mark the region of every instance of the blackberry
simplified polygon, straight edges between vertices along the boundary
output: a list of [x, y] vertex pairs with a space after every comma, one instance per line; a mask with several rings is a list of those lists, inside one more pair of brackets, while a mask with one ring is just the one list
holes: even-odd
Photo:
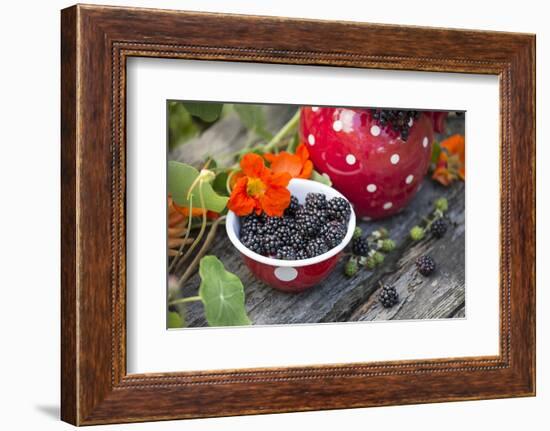
[[345, 199], [340, 197], [336, 197], [331, 199], [328, 203], [328, 218], [331, 220], [337, 220], [348, 221], [351, 213], [350, 203]]
[[282, 224], [283, 224], [283, 218], [281, 217], [275, 217], [267, 216], [266, 215], [265, 220], [263, 227], [263, 233], [267, 235], [274, 235]]
[[263, 241], [261, 237], [256, 235], [252, 233], [244, 236], [241, 236], [241, 241], [243, 245], [252, 251], [259, 254], [263, 254], [264, 252]]
[[335, 220], [322, 226], [319, 232], [319, 236], [323, 238], [326, 242], [329, 247], [333, 248], [340, 244], [344, 238], [347, 232], [347, 229], [345, 225]]
[[289, 205], [285, 210], [284, 214], [286, 215], [284, 216], [294, 216], [300, 207], [300, 204], [298, 200], [295, 196], [291, 196], [291, 200]]
[[325, 195], [321, 193], [313, 193], [311, 192], [306, 195], [305, 203], [305, 207], [309, 210], [316, 209], [322, 211], [326, 210], [328, 207], [328, 203]]
[[367, 256], [369, 251], [369, 247], [367, 239], [359, 237], [352, 240], [352, 250], [353, 254], [360, 256]]
[[289, 245], [292, 233], [291, 229], [287, 226], [286, 225], [282, 225], [276, 230], [275, 234], [284, 245]]
[[278, 249], [284, 245], [276, 235], [268, 235], [263, 237], [263, 244], [264, 252], [269, 256], [275, 256], [277, 252]]
[[307, 259], [309, 257], [307, 254], [306, 250], [302, 248], [303, 249], [300, 249], [296, 250], [296, 259], [299, 260]]
[[434, 260], [431, 256], [425, 255], [417, 258], [415, 263], [418, 270], [422, 275], [427, 276], [428, 276], [434, 272], [436, 268], [436, 264]]
[[294, 248], [289, 246], [283, 246], [278, 249], [276, 253], [276, 259], [292, 260], [296, 260], [296, 252]]
[[289, 246], [293, 247], [295, 250], [299, 250], [303, 248], [304, 244], [304, 240], [300, 232], [296, 231], [291, 231], [289, 238], [286, 244]]
[[320, 255], [329, 251], [329, 247], [326, 243], [323, 238], [317, 238], [311, 239], [308, 243], [305, 248], [306, 253], [309, 258], [314, 257]]
[[384, 308], [390, 308], [394, 306], [398, 302], [399, 298], [396, 290], [394, 286], [384, 285], [378, 296], [379, 301]]
[[297, 229], [303, 236], [312, 238], [317, 235], [324, 221], [323, 217], [318, 211], [314, 210], [310, 212], [304, 208], [301, 208], [298, 212], [296, 216]]
[[445, 235], [448, 226], [446, 220], [442, 218], [439, 218], [433, 222], [430, 228], [431, 233], [437, 238], [441, 238]]
[[395, 136], [400, 137], [404, 142], [408, 139], [411, 127], [413, 126], [415, 120], [419, 117], [420, 113], [418, 111], [410, 110], [406, 111], [400, 110], [378, 109], [371, 109], [370, 111], [373, 119], [382, 127], [387, 129], [388, 133], [390, 130]]
[[259, 217], [254, 214], [252, 214], [241, 218], [241, 227], [240, 232], [241, 236], [246, 235], [250, 233], [258, 233], [262, 229], [263, 225]]

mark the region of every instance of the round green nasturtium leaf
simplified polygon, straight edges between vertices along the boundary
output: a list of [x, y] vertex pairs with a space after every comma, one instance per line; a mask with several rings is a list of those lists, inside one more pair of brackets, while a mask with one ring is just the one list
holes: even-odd
[[186, 207], [190, 207], [192, 202], [193, 208], [201, 208], [200, 191], [201, 186], [204, 200], [204, 207], [208, 210], [220, 213], [225, 209], [228, 199], [228, 197], [217, 194], [209, 183], [205, 182], [196, 185], [189, 196], [189, 191], [199, 174], [198, 170], [187, 164], [174, 161], [168, 162], [168, 190], [177, 205]]
[[167, 325], [169, 329], [180, 328], [185, 327], [185, 322], [181, 315], [179, 313], [175, 312], [168, 312], [168, 314]]
[[199, 295], [203, 302], [207, 321], [210, 326], [237, 326], [250, 325], [251, 323], [247, 315], [244, 302], [245, 298], [243, 285], [240, 279], [236, 275], [225, 270], [223, 263], [216, 256], [204, 256], [200, 262], [199, 272], [201, 279], [201, 283], [199, 289]]

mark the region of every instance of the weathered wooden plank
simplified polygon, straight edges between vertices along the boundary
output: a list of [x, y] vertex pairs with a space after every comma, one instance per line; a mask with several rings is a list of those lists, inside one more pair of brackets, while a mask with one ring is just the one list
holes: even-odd
[[[247, 311], [253, 323], [258, 325], [380, 320], [395, 319], [425, 319], [465, 317], [464, 262], [464, 217], [465, 189], [463, 183], [457, 183], [446, 189], [426, 178], [421, 190], [402, 212], [388, 219], [375, 222], [360, 221], [360, 225], [367, 233], [382, 226], [388, 229], [396, 243], [396, 249], [387, 256], [384, 264], [373, 271], [362, 270], [352, 278], [346, 278], [343, 274], [344, 258], [322, 284], [300, 294], [290, 294], [277, 291], [256, 280], [248, 270], [223, 231], [209, 253], [219, 256], [228, 270], [239, 276], [245, 286]], [[413, 244], [407, 232], [432, 210], [434, 200], [442, 196], [448, 197], [450, 206], [449, 217], [453, 223], [444, 239], [438, 240], [428, 238]], [[238, 126], [238, 119], [227, 117], [203, 134], [199, 141], [217, 139], [217, 145], [230, 146], [229, 153], [241, 148], [245, 133], [229, 135], [222, 130]], [[400, 297], [399, 303], [391, 309], [385, 309], [376, 301], [380, 282], [395, 285]], [[438, 271], [428, 278], [421, 277], [414, 268], [414, 261], [419, 254], [432, 254], [438, 263]], [[206, 326], [202, 305], [198, 303], [191, 303], [186, 308], [187, 325], [191, 327]], [[199, 279], [196, 273], [183, 288], [182, 296], [195, 296], [199, 283]], [[179, 150], [178, 156], [189, 162], [192, 147], [204, 154], [205, 145], [190, 141], [186, 150]], [[464, 123], [462, 119], [450, 119], [448, 133], [464, 133]], [[274, 107], [270, 107], [269, 122], [282, 113]], [[279, 124], [284, 124], [291, 114], [291, 110]], [[200, 161], [204, 157], [198, 156], [193, 160]]]

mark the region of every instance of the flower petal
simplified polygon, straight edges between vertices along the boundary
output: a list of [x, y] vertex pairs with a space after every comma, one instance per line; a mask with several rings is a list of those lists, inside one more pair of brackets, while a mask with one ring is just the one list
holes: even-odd
[[286, 187], [273, 186], [268, 188], [264, 195], [260, 199], [261, 205], [266, 214], [270, 216], [275, 216], [279, 217], [283, 216], [284, 210], [290, 205], [291, 195], [289, 191]]
[[305, 161], [302, 171], [299, 176], [299, 178], [308, 179], [311, 177], [313, 170], [313, 164], [310, 160], [306, 160], [308, 161]]
[[297, 177], [300, 173], [302, 168], [302, 162], [300, 158], [296, 155], [283, 151], [277, 155], [272, 159], [271, 166], [271, 170], [275, 173], [281, 173], [286, 172], [293, 177]]
[[302, 143], [301, 142], [296, 149], [296, 155], [299, 157], [303, 164], [309, 159], [309, 150], [308, 150], [306, 145]]
[[279, 173], [275, 173], [269, 176], [270, 177], [266, 179], [267, 186], [268, 184], [268, 189], [272, 186], [287, 187], [292, 177], [289, 173], [285, 172], [281, 172]]
[[258, 154], [252, 153], [247, 153], [242, 157], [240, 164], [242, 170], [245, 175], [251, 177], [261, 177], [266, 169], [263, 159]]
[[247, 188], [248, 178], [244, 177], [238, 180], [235, 185], [233, 189], [227, 205], [228, 208], [236, 214], [240, 216], [248, 215], [256, 208], [258, 204], [254, 198], [250, 197], [247, 193]]
[[463, 164], [465, 160], [465, 140], [463, 135], [456, 134], [449, 137], [441, 142], [441, 147], [446, 149], [449, 153], [454, 155], [458, 155]]

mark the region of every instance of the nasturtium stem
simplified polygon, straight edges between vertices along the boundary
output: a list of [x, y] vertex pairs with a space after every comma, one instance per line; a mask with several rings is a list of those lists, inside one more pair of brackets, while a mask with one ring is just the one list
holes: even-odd
[[179, 304], [193, 302], [200, 301], [203, 299], [199, 296], [191, 296], [193, 297], [188, 297], [176, 299], [169, 302], [168, 305], [170, 306]]
[[178, 281], [178, 288], [182, 287], [185, 282], [187, 281], [198, 265], [201, 259], [209, 248], [215, 237], [217, 230], [218, 226], [224, 222], [227, 216], [221, 216], [213, 223], [209, 232], [200, 250], [197, 254], [184, 273]]
[[261, 150], [264, 152], [268, 152], [275, 149], [278, 149], [281, 142], [294, 128], [298, 125], [300, 117], [300, 110], [298, 109], [291, 119], [279, 130], [267, 144], [263, 145], [264, 144], [257, 145], [250, 147], [245, 148], [235, 153], [235, 157], [245, 153], [252, 152], [256, 150]]
[[168, 270], [168, 274], [171, 271], [179, 260], [182, 254], [184, 248], [186, 244], [189, 237], [192, 226], [192, 212], [193, 208], [192, 201], [192, 196], [190, 200], [189, 198], [189, 211], [187, 229], [185, 234], [184, 239], [178, 250], [177, 254], [173, 259], [169, 266]]
[[177, 264], [176, 269], [178, 269], [181, 265], [191, 254], [196, 247], [200, 242], [203, 236], [204, 232], [206, 228], [207, 218], [207, 213], [204, 201], [203, 190], [203, 185], [202, 180], [199, 184], [199, 196], [202, 213], [202, 222], [201, 227], [199, 233], [192, 244], [183, 257]]
[[280, 141], [293, 129], [298, 125], [300, 117], [300, 109], [298, 109], [294, 115], [277, 133], [265, 146], [264, 149], [266, 152], [272, 150], [278, 143]]

